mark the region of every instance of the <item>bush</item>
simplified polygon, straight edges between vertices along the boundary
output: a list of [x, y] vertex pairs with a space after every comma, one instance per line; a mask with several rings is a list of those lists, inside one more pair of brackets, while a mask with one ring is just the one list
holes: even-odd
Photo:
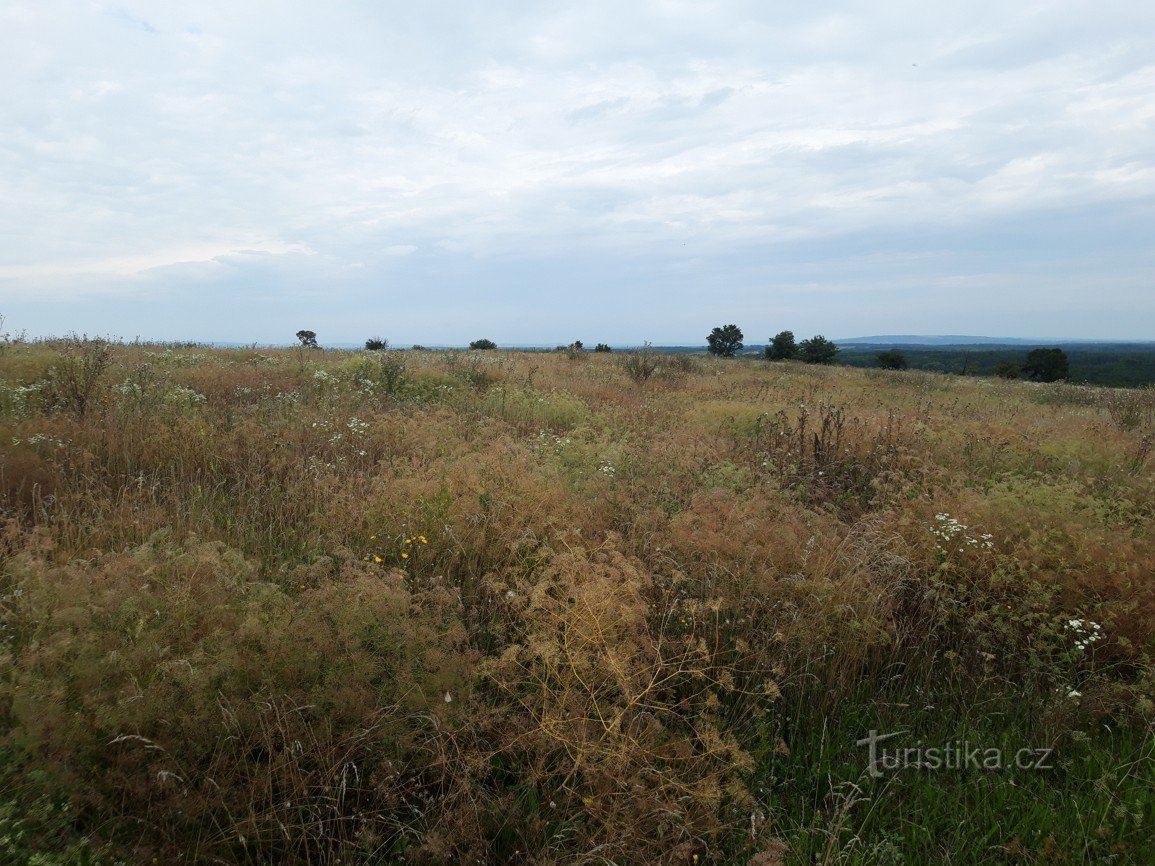
[[82, 420], [89, 410], [99, 382], [111, 362], [111, 349], [106, 340], [72, 337], [63, 342], [60, 357], [49, 367], [44, 393], [48, 401], [53, 407], [68, 411]]
[[594, 351], [600, 353], [607, 353], [612, 352], [612, 348], [608, 344], [602, 343], [598, 343], [595, 347]]
[[627, 353], [620, 363], [633, 380], [643, 384], [657, 371], [660, 365], [658, 357], [651, 345], [647, 343], [643, 348], [633, 350]]
[[497, 348], [497, 345], [491, 340], [482, 338], [484, 339], [473, 340], [468, 346], [472, 350], [492, 350]]
[[1069, 363], [1065, 352], [1059, 348], [1039, 348], [1029, 352], [1022, 371], [1027, 377], [1035, 381], [1052, 382], [1069, 379]]
[[903, 370], [908, 369], [908, 363], [904, 354], [895, 350], [879, 352], [876, 358], [878, 368], [893, 370]]
[[381, 351], [388, 348], [388, 341], [378, 337], [374, 337], [366, 340], [364, 346], [366, 350], [373, 351]]
[[1000, 378], [1008, 380], [1014, 380], [1019, 378], [1021, 374], [1021, 368], [1019, 364], [1008, 361], [1004, 361], [997, 364], [994, 369], [994, 375]]

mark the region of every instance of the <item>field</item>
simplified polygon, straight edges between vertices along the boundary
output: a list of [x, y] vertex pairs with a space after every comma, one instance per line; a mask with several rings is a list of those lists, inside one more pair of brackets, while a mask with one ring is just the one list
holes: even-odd
[[[0, 863], [681, 863], [686, 864], [1155, 863], [1155, 834], [1155, 392], [643, 353], [255, 350], [69, 340], [0, 347]], [[962, 766], [929, 759], [958, 745]], [[871, 765], [870, 732], [889, 737]]]

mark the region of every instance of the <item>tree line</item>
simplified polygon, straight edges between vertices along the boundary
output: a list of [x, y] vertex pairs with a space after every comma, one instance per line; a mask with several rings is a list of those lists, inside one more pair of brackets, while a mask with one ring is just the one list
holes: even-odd
[[[764, 355], [767, 359], [776, 361], [787, 360], [800, 360], [806, 363], [819, 364], [829, 364], [834, 362], [839, 351], [838, 346], [820, 334], [798, 342], [793, 332], [786, 330], [774, 336], [764, 350]], [[707, 337], [708, 352], [720, 357], [732, 357], [744, 348], [743, 340], [745, 335], [735, 323], [722, 326], [715, 327]]]
[[[798, 342], [792, 330], [783, 330], [770, 339], [763, 351], [764, 358], [773, 361], [799, 360], [811, 364], [833, 364], [840, 350], [837, 345], [820, 334]], [[1038, 348], [1028, 352], [1023, 363], [1001, 362], [994, 370], [995, 375], [1007, 379], [1023, 378], [1045, 382], [1063, 381], [1069, 378], [1069, 361], [1065, 352], [1060, 348]], [[733, 357], [744, 349], [744, 333], [735, 323], [713, 327], [706, 339], [709, 353], [719, 357]], [[904, 370], [910, 367], [904, 352], [892, 349], [879, 352], [876, 357], [876, 365], [881, 369]], [[319, 348], [315, 331], [302, 329], [295, 336], [304, 348]], [[366, 350], [386, 350], [389, 345], [388, 341], [379, 337], [366, 339], [364, 346]], [[498, 348], [493, 340], [482, 338], [469, 343], [470, 350], [490, 350]], [[557, 348], [572, 351], [584, 351], [583, 341], [577, 340], [571, 344]], [[610, 352], [611, 348], [607, 343], [597, 343], [594, 352]]]

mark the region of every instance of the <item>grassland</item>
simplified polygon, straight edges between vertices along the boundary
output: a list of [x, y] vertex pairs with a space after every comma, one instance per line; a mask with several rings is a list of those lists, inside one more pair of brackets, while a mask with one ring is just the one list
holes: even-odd
[[[1155, 863], [1155, 644], [1154, 393], [732, 359], [509, 352], [347, 352], [114, 345], [77, 340], [0, 348], [0, 862], [23, 863], [811, 863]], [[1053, 749], [1047, 769], [868, 768], [868, 731], [896, 733], [895, 746]]]

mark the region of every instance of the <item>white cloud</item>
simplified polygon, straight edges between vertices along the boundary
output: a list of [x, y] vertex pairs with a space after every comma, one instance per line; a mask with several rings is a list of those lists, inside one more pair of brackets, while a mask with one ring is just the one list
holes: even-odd
[[[1031, 221], [1086, 210], [1087, 232], [1129, 237], [1102, 209], [1155, 202], [1155, 10], [1139, 0], [1092, 8], [1078, 4], [889, 0], [866, 7], [844, 2], [816, 9], [757, 2], [525, 3], [481, 7], [442, 0], [401, 10], [350, 2], [169, 5], [155, 0], [81, 6], [62, 0], [13, 0], [0, 11], [0, 51], [11, 79], [0, 102], [0, 302], [33, 296], [48, 284], [56, 297], [123, 294], [128, 278], [137, 293], [176, 284], [176, 262], [213, 262], [248, 248], [272, 254], [251, 291], [307, 292], [306, 275], [340, 305], [344, 292], [394, 291], [463, 273], [440, 301], [470, 323], [474, 304], [501, 302], [529, 263], [543, 285], [572, 272], [575, 256], [600, 269], [636, 274], [591, 290], [616, 299], [633, 290], [639, 268], [689, 282], [708, 269], [735, 299], [775, 282], [782, 257], [835, 261], [862, 244], [935, 267], [910, 238], [931, 229], [973, 233], [1007, 220]], [[1120, 243], [1097, 297], [1130, 298], [1147, 253]], [[180, 276], [244, 293], [227, 268], [185, 269]], [[465, 288], [469, 268], [498, 272], [483, 297]], [[866, 312], [879, 296], [863, 283], [862, 299], [839, 301]], [[308, 269], [287, 265], [289, 252], [315, 252]], [[541, 291], [543, 317], [566, 302]], [[944, 285], [945, 275], [926, 270], [926, 283]], [[354, 270], [365, 288], [342, 288]], [[1031, 291], [1046, 293], [1045, 267]], [[1044, 263], [1046, 249], [1022, 251]], [[1016, 328], [1047, 327], [1019, 318]]]

